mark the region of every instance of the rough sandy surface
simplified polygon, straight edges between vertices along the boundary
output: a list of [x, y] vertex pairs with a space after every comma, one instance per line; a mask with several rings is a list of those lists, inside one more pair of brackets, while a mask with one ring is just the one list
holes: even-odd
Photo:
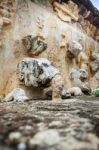
[[14, 102], [0, 103], [0, 150], [25, 150], [29, 149], [38, 150], [98, 150], [99, 148], [99, 98], [85, 97], [77, 97], [79, 98], [68, 99], [61, 102], [56, 103], [51, 101], [29, 101], [22, 103]]

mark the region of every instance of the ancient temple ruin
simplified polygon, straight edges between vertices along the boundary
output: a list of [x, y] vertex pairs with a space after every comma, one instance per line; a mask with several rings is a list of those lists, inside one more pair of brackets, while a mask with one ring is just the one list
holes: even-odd
[[0, 0], [0, 150], [99, 150], [99, 10], [92, 4], [91, 0]]
[[[25, 82], [20, 82], [18, 78], [18, 73], [17, 68], [18, 64], [26, 58], [30, 58], [39, 59], [43, 58], [48, 60], [53, 65], [55, 69], [59, 71], [63, 81], [65, 91], [73, 87], [79, 87], [84, 94], [90, 94], [91, 90], [95, 89], [99, 82], [99, 12], [92, 4], [89, 0], [59, 0], [20, 0], [2, 0], [0, 3], [0, 68], [2, 68], [0, 71], [0, 95], [6, 95], [13, 90], [17, 88], [22, 88], [25, 92], [28, 98], [39, 99], [46, 99], [46, 88], [46, 83], [51, 77], [51, 73], [47, 76], [41, 72], [39, 73], [43, 76], [40, 82], [38, 83], [43, 82], [43, 88], [40, 86], [36, 86], [39, 87], [35, 89], [35, 86], [31, 86], [32, 84], [31, 82], [29, 87]], [[27, 80], [33, 80], [32, 76]], [[56, 70], [52, 69], [52, 74]], [[27, 73], [22, 73], [25, 75]], [[21, 79], [24, 80], [24, 78]]]

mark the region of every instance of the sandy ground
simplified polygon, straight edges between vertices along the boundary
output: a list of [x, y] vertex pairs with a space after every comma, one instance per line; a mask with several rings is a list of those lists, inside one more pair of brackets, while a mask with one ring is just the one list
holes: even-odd
[[[76, 97], [78, 98], [73, 98], [65, 100], [61, 102], [56, 103], [51, 101], [28, 101], [23, 103], [15, 102], [6, 102], [0, 103], [0, 150], [31, 150], [29, 149], [38, 150], [99, 150], [99, 98], [89, 97]], [[17, 133], [21, 135], [22, 136], [17, 137]], [[36, 137], [36, 140], [39, 142], [34, 142]], [[41, 133], [41, 138], [40, 136], [38, 133]], [[43, 139], [44, 134], [45, 135], [45, 139]], [[50, 140], [50, 144], [49, 143]]]

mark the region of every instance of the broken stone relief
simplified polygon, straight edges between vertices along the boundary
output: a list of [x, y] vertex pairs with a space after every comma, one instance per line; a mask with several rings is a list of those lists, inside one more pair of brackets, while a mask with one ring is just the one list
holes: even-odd
[[73, 41], [69, 43], [69, 45], [68, 49], [67, 54], [69, 58], [73, 58], [77, 57], [79, 53], [83, 50], [82, 46], [79, 42], [75, 41]]
[[78, 67], [81, 69], [83, 69], [87, 71], [88, 71], [88, 66], [89, 60], [88, 62], [88, 57], [84, 51], [82, 46], [79, 42], [75, 41], [71, 42], [69, 45], [68, 43], [67, 57], [71, 59], [75, 59], [76, 62]]
[[95, 38], [97, 40], [99, 39], [99, 35], [98, 28], [93, 24], [91, 22], [92, 17], [93, 16], [91, 12], [87, 10], [85, 6], [81, 4], [82, 5], [77, 5], [73, 2], [70, 0], [66, 2], [63, 2], [60, 4], [57, 2], [56, 1], [54, 2], [53, 3], [54, 10], [56, 11], [58, 16], [62, 21], [67, 22], [72, 22], [72, 20], [76, 22], [79, 21], [82, 26], [82, 30], [83, 28], [85, 32], [86, 30], [87, 35], [88, 35]]
[[25, 82], [23, 83], [27, 86], [32, 86], [37, 87], [45, 85], [57, 74], [59, 74], [59, 72], [55, 67], [51, 65], [51, 62], [44, 58], [34, 59], [36, 58], [24, 58], [18, 65], [18, 73], [19, 77], [18, 77], [21, 82]]
[[95, 74], [95, 78], [99, 81], [99, 76], [98, 78], [99, 72], [99, 55], [98, 51], [96, 52], [95, 50], [92, 54], [90, 60], [91, 58], [91, 62], [90, 65], [91, 71], [93, 74], [94, 76]]
[[[62, 21], [71, 22], [71, 20], [73, 20], [77, 21], [78, 19], [77, 15], [77, 11], [70, 10], [69, 5], [66, 4], [67, 3], [59, 4], [58, 2], [54, 2], [53, 5], [53, 6], [55, 10], [58, 14], [58, 16]], [[76, 8], [74, 5], [73, 8], [70, 9], [75, 9]], [[71, 11], [76, 12], [75, 14], [71, 13], [73, 12]], [[70, 4], [70, 5], [74, 4], [75, 3], [71, 2], [72, 4]]]
[[24, 46], [24, 51], [29, 54], [35, 56], [39, 55], [40, 53], [47, 49], [47, 44], [43, 41], [41, 39], [40, 40], [38, 36], [33, 37], [30, 35], [27, 36], [22, 39], [22, 42]]
[[82, 92], [85, 94], [86, 94], [90, 95], [91, 91], [91, 88], [89, 83], [88, 82], [88, 74], [86, 70], [82, 69], [78, 70], [79, 69], [72, 68], [70, 75], [70, 80], [71, 78], [72, 84], [73, 86], [77, 86], [77, 87], [81, 88]]
[[51, 63], [51, 62], [44, 58], [34, 59], [36, 58], [25, 58], [25, 59], [21, 61], [18, 65], [17, 69], [18, 77], [19, 81], [23, 83], [25, 86], [29, 87], [33, 86], [31, 87], [46, 87], [50, 85], [52, 86], [52, 99], [54, 100], [61, 99], [62, 96], [63, 84], [62, 78], [59, 72]]
[[72, 69], [70, 74], [70, 78], [74, 85], [75, 86], [76, 86], [80, 87], [82, 91], [86, 94], [91, 93], [91, 91], [88, 81], [88, 75], [89, 77], [88, 72], [89, 74], [88, 69], [88, 58], [83, 49], [82, 45], [76, 41], [72, 41], [74, 42], [71, 42], [69, 46], [68, 45], [67, 55], [69, 58], [70, 59], [75, 59], [77, 63], [77, 65], [79, 69], [75, 69], [75, 68]]

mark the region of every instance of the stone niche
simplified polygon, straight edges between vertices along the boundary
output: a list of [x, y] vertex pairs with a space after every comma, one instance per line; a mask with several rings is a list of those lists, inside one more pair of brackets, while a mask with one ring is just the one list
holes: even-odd
[[[90, 84], [91, 88], [95, 87], [99, 84], [98, 77], [99, 73], [97, 69], [93, 75], [90, 68], [92, 68], [90, 65], [98, 60], [90, 60], [90, 53], [95, 51], [99, 53], [99, 43], [87, 35], [77, 20], [73, 19], [73, 23], [71, 20], [70, 22], [64, 21], [57, 15], [59, 8], [62, 12], [62, 14], [66, 15], [66, 12], [64, 12], [62, 4], [58, 3], [52, 3], [47, 0], [41, 1], [37, 0], [33, 1], [29, 0], [28, 1], [24, 0], [20, 1], [21, 0], [10, 1], [12, 0], [6, 0], [8, 1], [1, 0], [0, 5], [6, 5], [10, 8], [7, 9], [10, 14], [9, 18], [12, 23], [8, 25], [0, 28], [1, 34], [0, 40], [2, 41], [2, 46], [0, 46], [0, 68], [2, 68], [0, 71], [0, 95], [6, 94], [16, 88], [23, 88], [30, 97], [39, 99], [44, 96], [43, 89], [41, 88], [37, 90], [19, 84], [17, 77], [17, 64], [21, 61], [26, 57], [39, 58], [45, 58], [52, 62], [59, 71], [63, 79], [64, 85], [65, 90], [74, 86], [73, 83], [74, 77], [71, 81], [70, 75], [72, 68], [76, 68], [78, 73], [81, 74], [81, 69], [84, 69], [88, 73], [88, 77], [85, 83], [85, 79], [79, 76], [79, 81], [81, 84], [83, 79], [85, 84], [86, 83]], [[80, 38], [83, 41], [79, 44], [72, 44], [79, 41]], [[7, 6], [1, 6], [0, 11], [2, 8], [6, 11]], [[69, 16], [71, 18], [75, 17], [72, 12]], [[94, 45], [94, 49], [89, 49], [90, 45]], [[72, 4], [68, 3], [68, 8]], [[72, 52], [76, 50], [78, 49], [78, 52]], [[70, 44], [69, 49], [68, 49], [68, 43]], [[68, 51], [71, 53], [67, 56]], [[72, 54], [72, 59], [69, 55]], [[76, 12], [76, 17], [78, 17], [77, 14]], [[9, 20], [5, 20], [6, 22]], [[16, 55], [14, 55], [17, 54], [17, 58]]]

